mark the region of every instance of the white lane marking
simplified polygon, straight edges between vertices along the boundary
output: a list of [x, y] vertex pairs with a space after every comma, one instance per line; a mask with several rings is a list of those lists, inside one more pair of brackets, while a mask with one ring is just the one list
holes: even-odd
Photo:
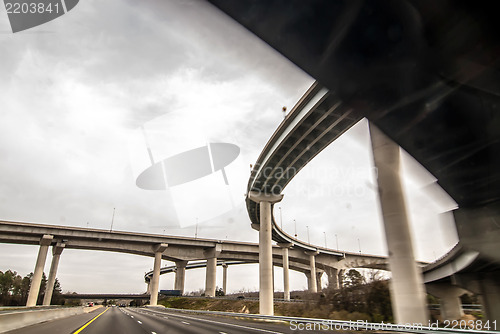
[[223, 331], [219, 332], [219, 334], [228, 334], [225, 332], [221, 332]]
[[131, 316], [131, 318], [134, 318], [134, 316]]
[[191, 324], [185, 321], [182, 321], [183, 324], [189, 325]]
[[[275, 334], [283, 334], [285, 333], [273, 331], [257, 328], [234, 324], [221, 322], [205, 319], [191, 317], [174, 314], [169, 313], [169, 316], [176, 317], [185, 318], [193, 320], [211, 323], [222, 325], [229, 326], [246, 329], [249, 330], [253, 330], [259, 332]], [[154, 311], [152, 310], [148, 310], [149, 312], [156, 313], [164, 313], [162, 312]]]
[[157, 334], [157, 333], [153, 331], [154, 332], [150, 332], [153, 334]]
[[142, 324], [142, 322], [140, 321], [136, 321], [140, 324]]

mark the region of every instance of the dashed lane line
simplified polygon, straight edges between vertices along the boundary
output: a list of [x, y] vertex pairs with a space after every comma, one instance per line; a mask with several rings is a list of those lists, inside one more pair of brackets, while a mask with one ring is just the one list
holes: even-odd
[[[177, 314], [169, 314], [169, 316], [176, 317], [178, 317], [186, 319], [190, 319], [198, 321], [217, 324], [226, 326], [239, 328], [256, 331], [258, 332], [274, 334], [284, 334], [284, 333], [252, 327], [240, 325], [238, 325], [230, 323], [220, 322], [206, 319], [191, 317], [181, 315]], [[162, 312], [154, 311], [152, 310], [148, 310], [149, 312], [154, 313], [164, 313]]]

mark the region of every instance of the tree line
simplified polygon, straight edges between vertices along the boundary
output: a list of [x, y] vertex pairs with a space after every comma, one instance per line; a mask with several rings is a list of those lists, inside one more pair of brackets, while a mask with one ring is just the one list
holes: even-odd
[[[0, 305], [5, 306], [22, 306], [26, 305], [33, 275], [32, 272], [23, 277], [15, 271], [9, 270], [4, 272], [0, 271]], [[51, 304], [63, 305], [65, 301], [62, 297], [62, 289], [59, 281], [56, 277]], [[42, 304], [47, 284], [47, 277], [43, 272], [39, 295], [38, 297], [37, 304]]]

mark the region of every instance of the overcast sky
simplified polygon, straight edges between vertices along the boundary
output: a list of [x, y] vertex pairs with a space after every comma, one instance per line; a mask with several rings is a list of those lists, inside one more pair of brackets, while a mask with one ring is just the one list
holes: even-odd
[[[4, 7], [0, 11], [0, 176], [0, 219], [109, 229], [115, 207], [114, 230], [194, 236], [198, 220], [198, 237], [248, 241], [257, 241], [259, 235], [252, 229], [243, 202], [250, 168], [282, 119], [281, 106], [292, 107], [314, 80], [264, 43], [208, 4], [196, 1], [165, 1], [85, 0], [67, 14], [44, 25], [12, 35]], [[348, 251], [385, 255], [386, 251], [373, 172], [367, 121], [362, 121], [324, 151], [285, 188], [285, 199], [275, 207], [275, 216], [279, 222], [281, 208], [283, 229], [293, 236], [296, 227], [299, 238], [320, 245], [337, 248]], [[457, 241], [449, 212], [455, 205], [435, 184], [435, 180], [410, 157], [403, 154], [404, 183], [418, 260], [431, 261], [443, 254]], [[153, 259], [131, 255], [66, 249], [61, 258], [58, 275], [64, 291], [115, 293], [145, 292], [143, 274], [152, 267]], [[147, 146], [156, 162], [205, 145], [210, 142], [235, 144], [241, 149], [238, 158], [225, 168], [229, 185], [225, 185], [221, 171], [165, 191], [142, 189], [136, 186], [136, 178], [151, 165]], [[0, 244], [0, 270], [12, 269], [24, 276], [34, 269], [38, 247]], [[255, 290], [258, 286], [257, 265], [230, 267], [228, 287], [230, 291]], [[196, 269], [187, 273], [186, 291], [204, 288], [204, 269]], [[301, 289], [307, 286], [304, 274], [293, 273], [291, 289]], [[161, 289], [173, 289], [173, 275], [163, 275], [160, 284]], [[276, 269], [276, 289], [282, 289], [281, 269]], [[219, 206], [206, 205], [216, 194], [222, 198]], [[220, 271], [217, 285], [222, 285]], [[50, 255], [45, 270], [50, 268]]]

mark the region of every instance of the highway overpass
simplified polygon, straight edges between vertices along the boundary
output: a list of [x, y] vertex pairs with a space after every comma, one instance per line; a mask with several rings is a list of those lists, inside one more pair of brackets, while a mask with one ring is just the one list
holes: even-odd
[[[175, 289], [184, 291], [185, 269], [201, 266], [206, 267], [205, 291], [206, 296], [215, 296], [216, 282], [216, 266], [218, 262], [230, 264], [259, 262], [259, 245], [254, 243], [148, 234], [64, 226], [6, 221], [0, 221], [0, 242], [15, 244], [40, 245], [33, 281], [28, 300], [28, 306], [33, 306], [37, 299], [42, 275], [49, 247], [52, 247], [53, 256], [48, 279], [47, 291], [51, 292], [56, 276], [60, 257], [64, 249], [94, 250], [125, 253], [151, 257], [154, 257], [154, 269], [146, 278], [151, 297], [150, 304], [156, 305], [158, 287], [160, 274], [171, 271], [171, 269], [161, 269], [161, 259], [175, 262], [176, 271]], [[386, 268], [387, 258], [380, 256], [336, 251], [318, 247], [313, 258], [309, 255], [310, 250], [291, 244], [286, 244], [287, 258], [283, 258], [283, 245], [274, 245], [272, 250], [274, 265], [282, 267], [285, 260], [287, 267], [305, 274], [308, 280], [308, 285], [310, 289], [321, 281], [321, 277], [325, 272], [332, 287], [338, 286], [338, 277], [346, 268]], [[46, 293], [42, 304], [50, 305], [51, 293]], [[202, 260], [203, 264], [189, 263]]]
[[[500, 264], [500, 224], [500, 94], [498, 56], [500, 24], [491, 5], [474, 2], [436, 4], [431, 1], [342, 1], [338, 0], [309, 2], [297, 1], [239, 1], [209, 0], [214, 4], [320, 82], [308, 91], [273, 135], [255, 165], [249, 183], [247, 205], [250, 217], [256, 228], [260, 227], [261, 243], [265, 254], [261, 263], [261, 291], [267, 300], [264, 312], [271, 312], [271, 287], [268, 282], [270, 265], [269, 246], [271, 237], [276, 240], [281, 238], [271, 213], [272, 205], [280, 200], [283, 188], [305, 164], [358, 120], [366, 116], [371, 123], [371, 134], [375, 165], [379, 170], [378, 186], [393, 277], [393, 303], [396, 320], [402, 322], [421, 322], [427, 319], [422, 277], [415, 265], [398, 172], [399, 160], [399, 145], [435, 176], [442, 187], [460, 205], [454, 214], [461, 245], [468, 250], [479, 252], [488, 261]], [[500, 319], [500, 274], [494, 266], [481, 268], [473, 274], [475, 283], [482, 287], [482, 298], [489, 300], [486, 311], [489, 319]], [[262, 171], [275, 171], [270, 175]]]

